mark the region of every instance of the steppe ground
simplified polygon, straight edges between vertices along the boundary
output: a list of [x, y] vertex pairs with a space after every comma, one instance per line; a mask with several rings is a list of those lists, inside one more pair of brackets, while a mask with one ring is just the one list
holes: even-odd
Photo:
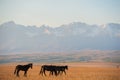
[[[60, 63], [55, 64], [55, 63], [52, 65], [66, 65], [66, 64], [70, 67], [69, 68], [66, 72], [67, 72], [66, 76], [65, 74], [56, 76], [49, 76], [49, 74], [47, 71], [47, 76], [45, 76], [39, 75], [39, 72], [42, 64], [34, 64], [33, 69], [29, 69], [28, 72], [27, 77], [24, 77], [23, 74], [22, 70], [20, 73], [20, 77], [16, 77], [13, 73], [14, 73], [15, 66], [19, 63], [11, 63], [9, 64], [0, 64], [0, 80], [120, 80], [120, 68], [116, 68], [115, 64], [107, 63], [109, 64], [104, 63], [64, 63], [60, 64], [62, 63], [58, 64]], [[20, 63], [23, 64], [25, 63]]]

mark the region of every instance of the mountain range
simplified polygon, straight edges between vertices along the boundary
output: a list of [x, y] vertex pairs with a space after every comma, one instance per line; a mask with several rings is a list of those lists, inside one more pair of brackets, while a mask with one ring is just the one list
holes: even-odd
[[27, 53], [44, 52], [59, 52], [76, 51], [88, 49], [93, 50], [120, 50], [120, 24], [116, 23], [110, 23], [103, 25], [90, 25], [85, 23], [79, 22], [75, 22], [68, 24], [63, 25], [54, 28], [49, 26], [43, 25], [39, 27], [35, 26], [26, 26], [18, 24], [12, 21], [10, 21], [0, 25], [0, 54], [4, 54], [19, 53], [19, 52], [23, 53]]

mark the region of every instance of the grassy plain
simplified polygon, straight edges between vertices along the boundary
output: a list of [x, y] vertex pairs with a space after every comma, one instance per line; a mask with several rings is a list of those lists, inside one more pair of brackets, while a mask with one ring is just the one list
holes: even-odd
[[[13, 63], [9, 64], [0, 64], [0, 80], [120, 80], [120, 67], [119, 69], [115, 67], [102, 66], [98, 66], [102, 64], [97, 65], [99, 64], [94, 64], [94, 66], [89, 66], [90, 62], [89, 64], [85, 63], [84, 65], [84, 62], [82, 67], [82, 63], [68, 63], [69, 68], [67, 72], [66, 70], [67, 74], [68, 75], [62, 74], [64, 75], [53, 76], [49, 76], [49, 73], [47, 73], [47, 76], [45, 76], [39, 75], [39, 72], [42, 64], [37, 64], [33, 66], [33, 69], [29, 69], [28, 72], [27, 77], [24, 77], [23, 74], [22, 70], [20, 73], [20, 77], [16, 77], [13, 73], [14, 73], [14, 71], [16, 64]], [[57, 63], [56, 65], [58, 65]]]

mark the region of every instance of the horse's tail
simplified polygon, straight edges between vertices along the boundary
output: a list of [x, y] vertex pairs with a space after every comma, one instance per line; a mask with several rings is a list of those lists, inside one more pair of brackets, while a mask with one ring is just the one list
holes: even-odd
[[17, 67], [16, 66], [14, 73], [15, 75], [16, 73]]

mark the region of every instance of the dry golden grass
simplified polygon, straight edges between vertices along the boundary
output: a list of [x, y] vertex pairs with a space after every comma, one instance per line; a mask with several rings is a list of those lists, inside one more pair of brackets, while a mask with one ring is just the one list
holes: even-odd
[[120, 80], [120, 69], [115, 68], [114, 66], [114, 68], [100, 67], [102, 68], [98, 67], [87, 67], [73, 66], [69, 66], [69, 70], [67, 71], [67, 75], [62, 74], [64, 75], [54, 76], [49, 76], [48, 72], [47, 75], [48, 76], [43, 76], [39, 75], [40, 67], [41, 69], [40, 65], [35, 65], [34, 64], [33, 69], [29, 69], [28, 72], [27, 77], [24, 77], [23, 74], [22, 70], [20, 73], [20, 77], [16, 77], [13, 73], [15, 68], [15, 64], [11, 65], [0, 65], [0, 80]]

